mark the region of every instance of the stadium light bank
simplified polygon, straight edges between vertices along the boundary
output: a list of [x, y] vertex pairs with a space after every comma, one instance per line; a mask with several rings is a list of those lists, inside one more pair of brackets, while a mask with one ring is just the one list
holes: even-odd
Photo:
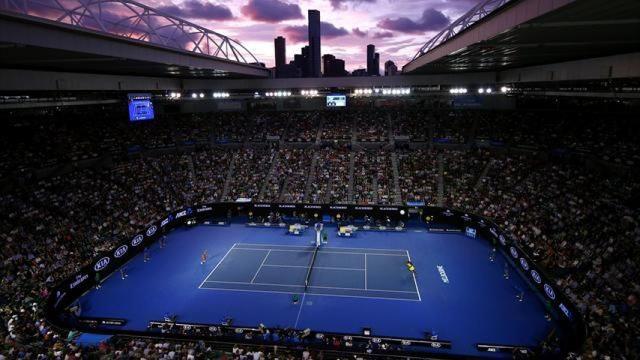
[[367, 88], [362, 89], [354, 89], [352, 95], [355, 96], [386, 95], [399, 96], [406, 95], [411, 95], [411, 88], [373, 88], [375, 89]]

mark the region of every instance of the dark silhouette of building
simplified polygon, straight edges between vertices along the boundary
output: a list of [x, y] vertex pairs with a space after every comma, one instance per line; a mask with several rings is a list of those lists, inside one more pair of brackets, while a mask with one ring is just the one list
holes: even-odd
[[298, 68], [300, 72], [300, 76], [305, 77], [309, 77], [310, 65], [310, 56], [309, 46], [305, 46], [301, 49], [301, 53], [294, 55], [294, 59], [293, 64]]
[[368, 73], [367, 69], [361, 68], [362, 69], [357, 69], [353, 71], [352, 72], [352, 76], [356, 76], [360, 77], [364, 76], [368, 76]]
[[308, 30], [309, 52], [309, 68], [307, 77], [321, 77], [321, 35], [320, 12], [317, 10], [308, 10]]
[[276, 77], [283, 77], [282, 75], [283, 69], [286, 64], [286, 41], [284, 37], [280, 36], [274, 39], [275, 55], [275, 69]]
[[335, 58], [335, 56], [330, 54], [326, 54], [322, 56], [323, 64], [323, 77], [332, 77], [345, 76], [347, 73], [345, 69], [345, 60]]
[[367, 45], [367, 74], [371, 76], [372, 75], [373, 75], [374, 64], [375, 50], [375, 45], [371, 44]]
[[397, 75], [398, 71], [397, 67], [393, 61], [389, 60], [385, 62], [385, 76], [393, 76]]
[[376, 52], [374, 55], [373, 68], [372, 76], [379, 76], [380, 74], [379, 70], [380, 68], [380, 57], [379, 53]]

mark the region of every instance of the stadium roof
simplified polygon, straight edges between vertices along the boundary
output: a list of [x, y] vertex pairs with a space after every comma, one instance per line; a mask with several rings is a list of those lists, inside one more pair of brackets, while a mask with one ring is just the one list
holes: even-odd
[[1, 0], [0, 5], [0, 25], [3, 30], [0, 35], [0, 66], [10, 68], [124, 74], [188, 77], [219, 77], [269, 76], [269, 71], [261, 66], [255, 56], [238, 41], [221, 34], [131, 0], [19, 0]]
[[634, 0], [485, 0], [425, 44], [411, 62], [404, 66], [404, 73], [434, 73], [491, 71], [551, 63], [640, 51], [640, 1]]

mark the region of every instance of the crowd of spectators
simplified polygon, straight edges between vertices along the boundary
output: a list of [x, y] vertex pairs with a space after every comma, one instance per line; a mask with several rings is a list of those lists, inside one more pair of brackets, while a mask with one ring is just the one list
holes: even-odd
[[[286, 141], [314, 143], [319, 128], [324, 140], [351, 139], [351, 126], [366, 127], [369, 121], [355, 122], [344, 114], [333, 112], [299, 116], [291, 113], [262, 115], [252, 118], [246, 114], [203, 115], [186, 119], [184, 125], [168, 119], [140, 124], [117, 124], [109, 127], [98, 113], [95, 123], [74, 113], [59, 121], [57, 111], [43, 119], [21, 118], [3, 125], [1, 166], [3, 191], [0, 196], [0, 320], [0, 358], [87, 358], [95, 354], [121, 358], [201, 358], [213, 353], [230, 358], [245, 358], [259, 350], [247, 348], [243, 354], [218, 352], [204, 343], [168, 343], [137, 339], [122, 339], [98, 348], [84, 349], [71, 342], [74, 335], [54, 331], [43, 317], [42, 308], [52, 286], [79, 269], [100, 251], [111, 247], [117, 238], [131, 235], [168, 212], [190, 204], [215, 201], [234, 201], [241, 197], [284, 202], [386, 204], [401, 201], [423, 201], [475, 213], [494, 219], [556, 279], [557, 285], [575, 303], [585, 319], [589, 335], [581, 355], [583, 359], [633, 359], [640, 351], [638, 308], [640, 248], [639, 183], [630, 165], [637, 164], [639, 149], [632, 136], [636, 125], [625, 119], [605, 127], [592, 116], [578, 125], [570, 122], [570, 114], [565, 114], [544, 133], [532, 125], [533, 121], [553, 122], [517, 113], [494, 114], [457, 113], [438, 116], [417, 110], [402, 114], [385, 111], [376, 115], [387, 130], [389, 118], [395, 135], [406, 135], [421, 145], [414, 149], [353, 150], [347, 146], [294, 148], [245, 144], [281, 135]], [[443, 137], [466, 145], [472, 132], [476, 138], [500, 142], [496, 148], [425, 146], [423, 139]], [[592, 160], [557, 152], [558, 148], [596, 155]], [[524, 150], [503, 147], [520, 143], [535, 148]], [[419, 125], [423, 118], [430, 124], [428, 132]], [[67, 167], [51, 171], [41, 170], [63, 164]], [[222, 143], [246, 143], [240, 147], [226, 146]], [[394, 174], [394, 155], [397, 160], [397, 180]], [[367, 129], [357, 129], [357, 134], [367, 134]], [[93, 158], [97, 162], [87, 165], [82, 163]]]

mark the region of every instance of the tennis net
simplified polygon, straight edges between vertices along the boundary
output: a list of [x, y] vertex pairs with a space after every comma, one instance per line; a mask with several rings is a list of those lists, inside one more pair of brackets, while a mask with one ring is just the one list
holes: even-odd
[[312, 271], [316, 258], [319, 248], [320, 247], [315, 247], [315, 249], [313, 253], [309, 268], [308, 269], [307, 274], [305, 280], [305, 289], [304, 287], [305, 292], [307, 291], [310, 283], [310, 279]]

